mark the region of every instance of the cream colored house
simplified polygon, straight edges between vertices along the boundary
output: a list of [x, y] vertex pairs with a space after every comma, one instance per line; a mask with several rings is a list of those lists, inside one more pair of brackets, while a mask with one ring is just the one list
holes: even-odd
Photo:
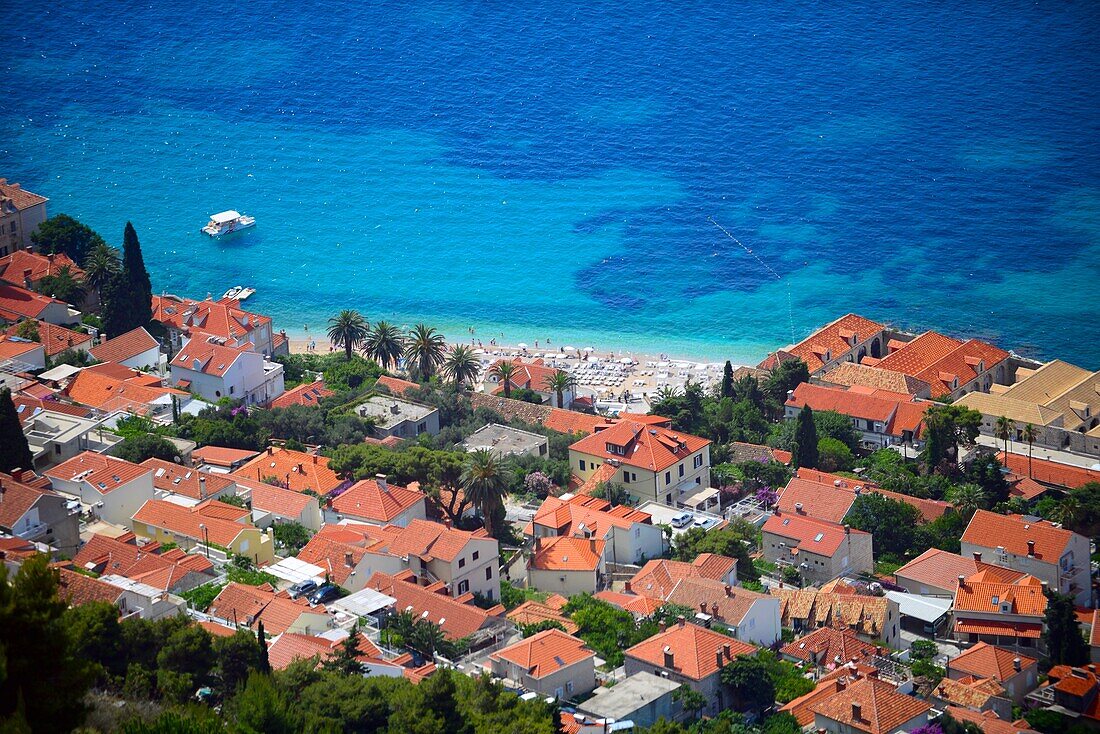
[[558, 536], [537, 538], [533, 554], [528, 563], [528, 585], [532, 588], [565, 596], [583, 593], [594, 593], [603, 587], [606, 574], [605, 541], [581, 537]]
[[193, 507], [186, 507], [170, 501], [150, 499], [132, 516], [132, 528], [135, 534], [163, 543], [175, 543], [185, 550], [201, 546], [224, 549], [230, 556], [239, 554], [249, 557], [258, 565], [272, 563], [275, 557], [273, 535], [251, 525], [249, 510], [209, 499]]
[[0, 178], [0, 258], [18, 250], [28, 249], [31, 245], [31, 235], [47, 217], [46, 208], [47, 198], [25, 190], [17, 183], [9, 183], [6, 179]]
[[78, 498], [94, 516], [116, 525], [128, 526], [133, 515], [146, 501], [154, 499], [153, 470], [120, 459], [89, 451], [85, 451], [45, 472], [55, 490]]
[[587, 694], [595, 688], [595, 654], [585, 646], [583, 641], [556, 629], [549, 629], [491, 654], [488, 665], [492, 675], [512, 681], [515, 685], [543, 695], [564, 701]]
[[[659, 416], [621, 414], [619, 418], [595, 428], [595, 432], [570, 445], [570, 464], [572, 472], [585, 482], [599, 473], [602, 480], [620, 484], [635, 498], [642, 502], [653, 501], [675, 507], [681, 496], [710, 485], [710, 440], [671, 430], [670, 419]], [[604, 469], [605, 464], [614, 470]]]
[[849, 527], [804, 516], [777, 512], [762, 527], [762, 549], [765, 559], [775, 564], [796, 567], [805, 583], [819, 585], [843, 575], [873, 572], [872, 535]]

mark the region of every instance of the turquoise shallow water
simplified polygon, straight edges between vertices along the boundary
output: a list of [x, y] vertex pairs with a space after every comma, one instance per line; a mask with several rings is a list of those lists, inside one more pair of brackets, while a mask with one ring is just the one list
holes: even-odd
[[[156, 289], [199, 297], [242, 282], [260, 291], [249, 303], [292, 332], [319, 329], [330, 314], [346, 306], [402, 324], [424, 319], [463, 339], [467, 327], [514, 342], [548, 338], [748, 362], [848, 310], [906, 326], [980, 335], [1021, 351], [1100, 366], [1095, 287], [1100, 280], [1100, 54], [1100, 6], [1006, 3], [987, 8], [920, 3], [853, 3], [832, 12], [813, 3], [677, 4], [650, 2], [619, 6], [393, 3], [372, 7], [256, 2], [229, 11], [221, 4], [85, 2], [47, 9], [26, 0], [2, 0], [23, 24], [1, 64], [8, 90], [0, 107], [0, 173], [50, 197], [50, 211], [74, 214], [117, 242], [127, 218], [137, 226]], [[217, 243], [197, 233], [208, 214], [231, 207], [258, 217], [255, 230]], [[707, 218], [727, 227], [752, 253], [727, 239]]]

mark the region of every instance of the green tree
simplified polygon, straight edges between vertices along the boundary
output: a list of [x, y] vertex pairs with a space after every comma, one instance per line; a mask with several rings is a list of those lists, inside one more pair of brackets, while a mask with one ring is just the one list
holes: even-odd
[[410, 370], [421, 380], [425, 381], [432, 377], [445, 359], [446, 344], [444, 336], [425, 324], [421, 323], [415, 325], [409, 333], [406, 340], [405, 356]]
[[613, 606], [588, 594], [573, 595], [562, 609], [578, 627], [577, 636], [584, 640], [586, 644], [611, 666], [616, 667], [623, 664], [623, 651], [658, 632], [658, 625], [651, 620], [638, 626], [631, 613]]
[[855, 466], [855, 459], [850, 449], [843, 443], [835, 438], [823, 437], [818, 442], [818, 468], [826, 472], [849, 471]]
[[756, 528], [743, 519], [735, 519], [723, 528], [709, 531], [694, 527], [678, 535], [673, 542], [672, 554], [675, 559], [687, 562], [694, 561], [701, 553], [712, 553], [737, 559], [737, 569], [739, 577], [743, 580], [757, 581], [759, 577], [750, 555], [750, 549], [755, 545], [758, 534]]
[[280, 547], [295, 553], [308, 543], [312, 534], [309, 529], [297, 522], [287, 522], [285, 523], [278, 523], [274, 525], [273, 531], [276, 543]]
[[924, 462], [928, 474], [938, 473], [955, 474], [958, 466], [958, 454], [960, 446], [973, 447], [979, 434], [982, 418], [981, 413], [962, 406], [951, 404], [931, 405], [925, 414], [925, 428], [926, 444], [923, 451]]
[[565, 408], [564, 401], [564, 392], [574, 390], [578, 384], [576, 377], [564, 370], [559, 369], [544, 379], [544, 387], [549, 391], [555, 393], [557, 400], [557, 408]]
[[760, 711], [772, 706], [776, 699], [775, 686], [766, 663], [755, 656], [740, 656], [721, 669], [719, 678], [723, 684], [729, 687], [740, 709]]
[[16, 327], [14, 335], [20, 338], [35, 342], [40, 342], [41, 338], [39, 332], [37, 320], [28, 319], [18, 323]]
[[88, 253], [96, 246], [105, 244], [104, 240], [93, 230], [68, 215], [58, 214], [41, 223], [31, 235], [31, 240], [35, 250], [42, 253], [63, 253], [78, 263], [83, 262]]
[[37, 288], [38, 292], [71, 304], [79, 303], [84, 295], [84, 287], [81, 281], [76, 278], [70, 266], [66, 265], [61, 267], [56, 274], [45, 276], [38, 281]]
[[295, 734], [303, 729], [297, 713], [298, 707], [287, 694], [278, 688], [270, 676], [254, 672], [249, 675], [241, 693], [232, 700], [227, 717], [233, 722], [235, 730], [241, 734]]
[[9, 473], [16, 469], [33, 469], [34, 465], [28, 442], [14, 405], [11, 390], [4, 387], [0, 392], [0, 472]]
[[1005, 416], [1001, 416], [996, 420], [995, 427], [995, 436], [1004, 442], [1004, 450], [1006, 457], [1009, 451], [1008, 447], [1008, 443], [1013, 431], [1014, 425], [1012, 421]]
[[971, 483], [964, 483], [952, 487], [947, 494], [947, 500], [952, 503], [959, 512], [968, 517], [972, 515], [976, 510], [986, 506], [986, 495], [984, 490], [978, 485]]
[[1100, 482], [1092, 481], [1070, 491], [1069, 496], [1074, 499], [1077, 504], [1077, 509], [1068, 524], [1068, 528], [1086, 537], [1095, 537], [1100, 536]]
[[615, 506], [636, 504], [636, 502], [624, 485], [616, 482], [605, 481], [598, 483], [596, 487], [590, 493], [592, 497], [603, 499]]
[[121, 265], [118, 252], [105, 243], [101, 243], [92, 248], [83, 261], [83, 267], [85, 274], [85, 285], [92, 290], [102, 299], [102, 291], [112, 277], [121, 271]]
[[460, 389], [464, 384], [475, 381], [480, 371], [480, 362], [470, 347], [463, 345], [456, 345], [447, 355], [443, 364], [443, 372], [452, 379], [455, 389]]
[[517, 368], [514, 362], [501, 360], [494, 364], [487, 374], [500, 382], [505, 398], [511, 398], [512, 385], [511, 381], [516, 374]]
[[1074, 610], [1074, 603], [1071, 597], [1047, 590], [1047, 609], [1045, 614], [1043, 635], [1048, 651], [1048, 656], [1052, 665], [1061, 665], [1079, 666], [1088, 662], [1089, 650]]
[[346, 309], [330, 319], [327, 334], [334, 345], [342, 347], [345, 351], [346, 361], [351, 361], [354, 349], [362, 343], [367, 336], [369, 324], [365, 318], [356, 311]]
[[783, 415], [783, 407], [787, 399], [789, 392], [795, 390], [798, 385], [805, 382], [809, 382], [810, 377], [807, 365], [800, 359], [792, 359], [783, 361], [774, 368], [762, 387], [770, 412], [775, 418]]
[[461, 480], [462, 487], [466, 497], [479, 511], [485, 523], [487, 532], [492, 535], [492, 519], [498, 508], [502, 507], [506, 491], [503, 468], [500, 459], [488, 449], [480, 449], [470, 453]]
[[97, 672], [94, 663], [77, 657], [75, 641], [65, 622], [66, 602], [58, 598], [58, 571], [49, 566], [49, 559], [43, 554], [24, 561], [14, 579], [10, 579], [6, 566], [0, 565], [0, 669], [4, 674], [0, 682], [0, 728], [5, 728], [21, 705], [23, 721], [35, 732], [69, 732], [81, 724], [85, 711], [83, 699]]
[[369, 332], [364, 343], [364, 348], [368, 357], [372, 359], [386, 369], [395, 369], [404, 351], [402, 334], [398, 328], [384, 321], [378, 321]]
[[1029, 477], [1032, 477], [1033, 472], [1032, 465], [1033, 446], [1039, 437], [1039, 432], [1033, 424], [1027, 423], [1022, 430], [1021, 437], [1028, 445], [1028, 463]]
[[133, 291], [133, 298], [136, 310], [133, 316], [135, 327], [147, 325], [152, 317], [152, 291], [150, 278], [144, 263], [141, 247], [135, 229], [129, 220], [124, 227], [122, 268]]
[[181, 455], [177, 447], [162, 436], [147, 433], [129, 437], [117, 446], [114, 453], [117, 457], [133, 463], [141, 463], [150, 458], [156, 458], [175, 463], [181, 462]]
[[892, 499], [880, 494], [864, 492], [856, 498], [844, 520], [853, 528], [873, 534], [874, 555], [889, 554], [901, 558], [912, 550], [918, 536], [917, 527], [921, 519], [921, 514], [915, 507], [899, 500]]
[[673, 700], [680, 701], [683, 710], [687, 712], [692, 720], [698, 719], [701, 711], [706, 705], [707, 701], [705, 697], [700, 693], [696, 691], [688, 685], [682, 685], [673, 692]]
[[192, 696], [197, 688], [208, 684], [215, 659], [210, 635], [203, 628], [192, 623], [173, 632], [167, 639], [157, 656], [157, 673], [158, 687], [167, 698], [182, 702]]
[[70, 608], [64, 612], [63, 622], [74, 643], [74, 655], [79, 659], [84, 660], [96, 666], [101, 680], [105, 680], [112, 676], [122, 676], [126, 673], [127, 657], [123, 648], [122, 632], [118, 608], [113, 604], [106, 602], [91, 602]]
[[361, 674], [363, 670], [362, 663], [357, 659], [360, 655], [359, 646], [360, 637], [357, 631], [344, 638], [336, 653], [322, 663], [324, 669], [341, 673], [347, 675], [356, 675]]
[[262, 647], [255, 634], [248, 630], [240, 629], [231, 636], [214, 638], [212, 642], [213, 650], [216, 661], [215, 675], [218, 689], [223, 696], [227, 697], [234, 694], [245, 682], [251, 672], [261, 672], [262, 662], [266, 649]]
[[816, 428], [813, 418], [813, 411], [808, 405], [804, 405], [798, 414], [794, 446], [792, 450], [792, 465], [797, 468], [813, 468], [817, 466], [818, 460], [818, 440]]

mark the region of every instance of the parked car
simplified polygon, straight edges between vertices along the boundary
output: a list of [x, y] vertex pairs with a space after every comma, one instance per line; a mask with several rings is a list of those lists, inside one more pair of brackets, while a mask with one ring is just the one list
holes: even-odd
[[702, 517], [698, 517], [694, 519], [693, 527], [697, 527], [705, 529], [709, 529], [711, 527], [716, 524], [716, 520], [713, 518]]
[[683, 528], [691, 524], [694, 516], [690, 513], [684, 512], [673, 517], [670, 524], [675, 528]]
[[292, 598], [296, 599], [311, 593], [319, 587], [316, 581], [309, 579], [293, 585], [288, 589], [288, 592]]
[[322, 604], [336, 599], [339, 595], [339, 590], [337, 586], [330, 584], [324, 584], [309, 594], [307, 598], [311, 605], [315, 605]]

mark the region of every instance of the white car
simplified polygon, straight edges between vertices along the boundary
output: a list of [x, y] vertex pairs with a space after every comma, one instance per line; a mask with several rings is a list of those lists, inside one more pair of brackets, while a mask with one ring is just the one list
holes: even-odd
[[691, 513], [684, 512], [674, 516], [671, 520], [671, 525], [675, 528], [683, 528], [692, 523], [693, 517]]

